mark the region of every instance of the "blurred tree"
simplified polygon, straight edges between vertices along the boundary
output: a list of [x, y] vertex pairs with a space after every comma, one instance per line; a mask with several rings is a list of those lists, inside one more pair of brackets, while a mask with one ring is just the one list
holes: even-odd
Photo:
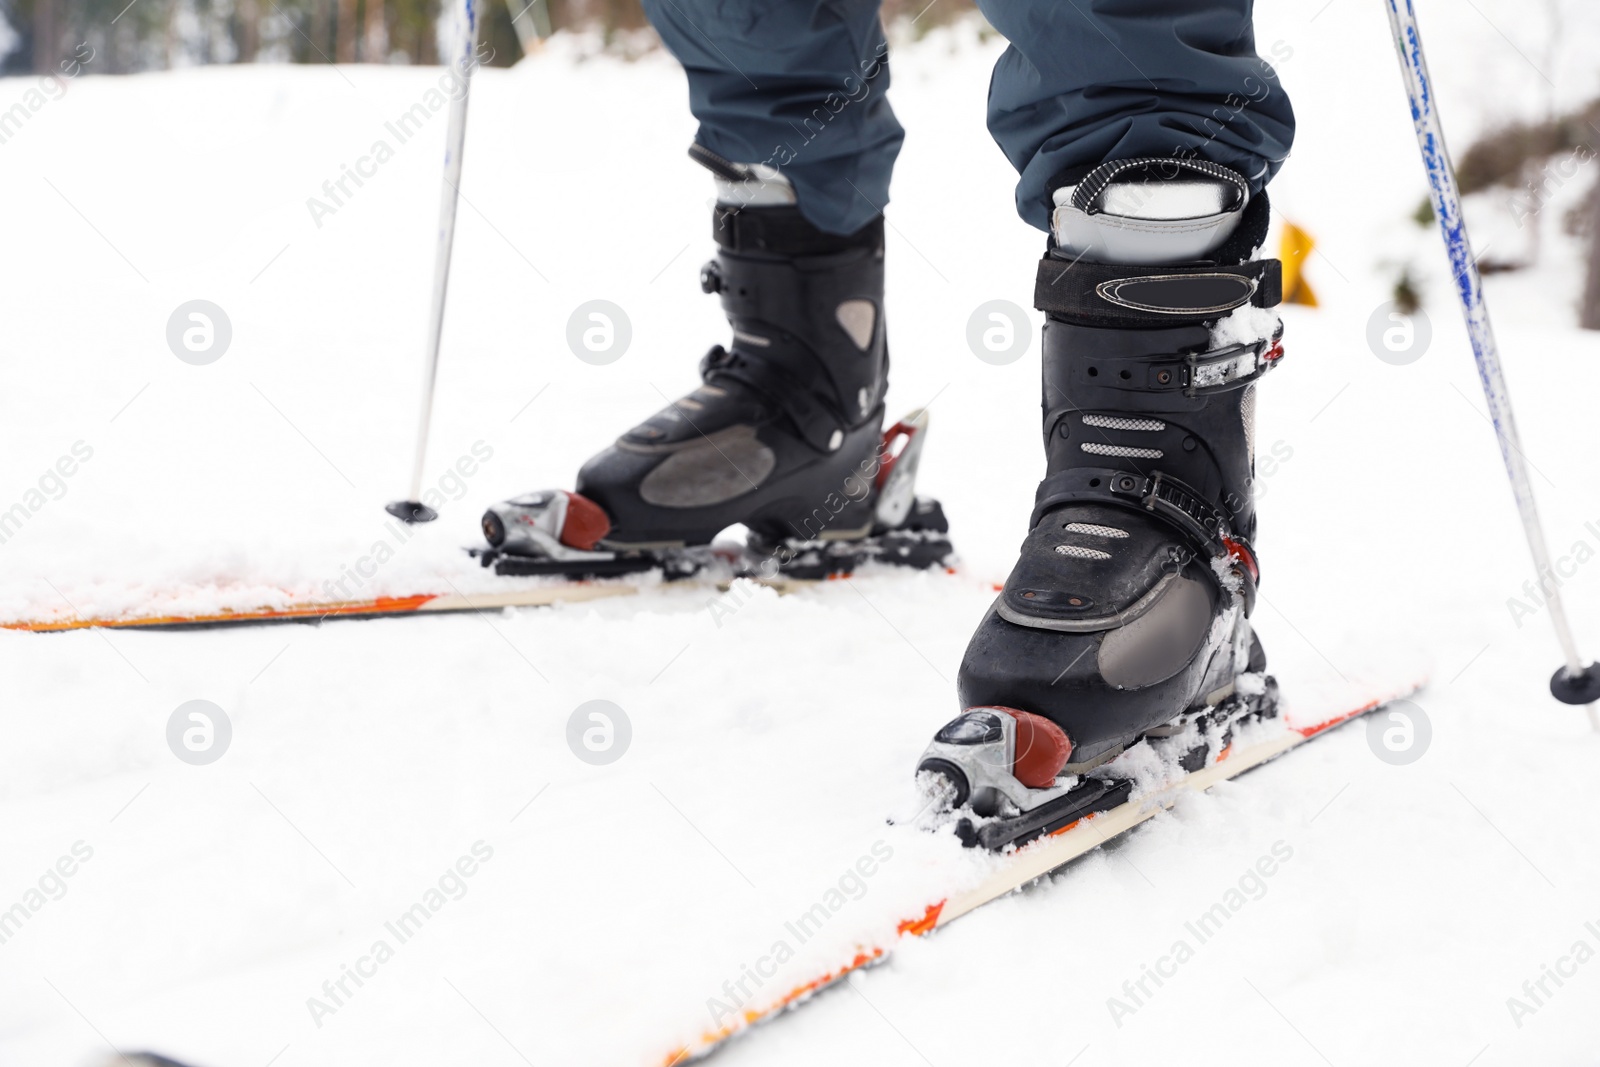
[[389, 54], [384, 0], [365, 0], [364, 29], [361, 52], [361, 57], [364, 61], [376, 63], [387, 62]]
[[384, 3], [388, 56], [403, 55], [408, 62], [415, 64], [431, 64], [437, 61], [435, 34], [435, 24], [439, 11], [438, 3], [428, 0], [388, 0]]
[[492, 3], [483, 13], [483, 19], [480, 29], [481, 44], [486, 44], [493, 49], [485, 65], [499, 67], [508, 67], [521, 59], [524, 53], [512, 21], [512, 16], [521, 11], [528, 0], [506, 0], [506, 3]]
[[1589, 195], [1587, 217], [1588, 257], [1586, 282], [1580, 305], [1580, 327], [1590, 330], [1600, 330], [1600, 182]]
[[238, 0], [233, 16], [233, 36], [237, 45], [235, 62], [252, 63], [256, 61], [260, 51], [261, 37], [261, 22], [260, 9], [257, 0]]
[[337, 0], [337, 12], [335, 49], [333, 57], [335, 63], [348, 64], [356, 62], [356, 32], [358, 9], [358, 0]]
[[59, 42], [59, 31], [57, 21], [57, 0], [34, 0], [34, 32], [32, 36], [32, 69], [39, 74], [54, 70]]

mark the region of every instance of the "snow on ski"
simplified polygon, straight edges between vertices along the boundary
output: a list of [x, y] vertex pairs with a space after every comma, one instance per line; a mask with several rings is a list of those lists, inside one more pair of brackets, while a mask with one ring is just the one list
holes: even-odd
[[743, 1010], [736, 1020], [681, 1044], [661, 1061], [662, 1067], [674, 1067], [708, 1056], [733, 1038], [799, 1004], [862, 969], [885, 961], [903, 937], [926, 935], [991, 902], [1012, 893], [1135, 828], [1174, 805], [1185, 795], [1205, 792], [1218, 783], [1233, 779], [1343, 725], [1417, 693], [1426, 685], [1425, 677], [1384, 689], [1363, 702], [1311, 716], [1308, 723], [1296, 723], [1292, 711], [1272, 730], [1273, 722], [1258, 725], [1207, 766], [1148, 788], [1132, 799], [1110, 809], [1091, 813], [1002, 857], [992, 872], [978, 884], [931, 900], [922, 914], [901, 919], [892, 937], [875, 942], [868, 937], [847, 962], [796, 985], [766, 1005]]

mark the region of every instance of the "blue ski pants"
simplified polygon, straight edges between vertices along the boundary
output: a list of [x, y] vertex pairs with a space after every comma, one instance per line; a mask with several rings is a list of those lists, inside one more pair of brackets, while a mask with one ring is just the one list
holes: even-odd
[[[1023, 220], [1048, 230], [1052, 192], [1106, 161], [1139, 157], [1198, 157], [1238, 170], [1259, 191], [1288, 156], [1294, 129], [1293, 110], [1272, 66], [1256, 54], [1251, 0], [978, 0], [984, 16], [1010, 43], [994, 68], [988, 95], [987, 128], [1020, 175], [1014, 196]], [[732, 161], [777, 166], [796, 188], [799, 208], [811, 223], [828, 232], [853, 233], [887, 205], [891, 173], [904, 133], [886, 98], [890, 64], [876, 0], [643, 0], [647, 16], [686, 71], [699, 144]]]

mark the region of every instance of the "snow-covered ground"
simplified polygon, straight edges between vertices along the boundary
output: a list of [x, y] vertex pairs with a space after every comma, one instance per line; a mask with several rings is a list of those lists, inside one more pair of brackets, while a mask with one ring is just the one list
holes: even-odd
[[[208, 1065], [647, 1064], [713, 1023], [710, 1008], [819, 901], [832, 918], [795, 950], [830, 965], [919, 905], [941, 842], [886, 828], [925, 740], [952, 712], [960, 651], [1020, 542], [1038, 472], [1037, 345], [1007, 367], [980, 362], [965, 345], [967, 317], [994, 298], [1027, 306], [1040, 239], [1012, 213], [1010, 171], [983, 131], [984, 86], [999, 43], [958, 26], [898, 49], [893, 100], [909, 130], [891, 213], [892, 409], [932, 403], [923, 490], [944, 500], [965, 565], [961, 575], [866, 576], [788, 597], [742, 588], [709, 611], [707, 591], [490, 615], [190, 633], [0, 633], [0, 1063], [53, 1067], [147, 1045]], [[1407, 221], [1424, 190], [1380, 6], [1337, 0], [1316, 11], [1262, 4], [1259, 38], [1294, 94], [1302, 131], [1273, 202], [1321, 241], [1307, 271], [1323, 306], [1287, 310], [1289, 357], [1261, 394], [1264, 594], [1257, 621], [1291, 701], [1407, 647], [1426, 649], [1431, 747], [1407, 767], [1380, 761], [1359, 726], [1179, 808], [1042, 885], [964, 920], [726, 1052], [728, 1063], [1592, 1064], [1600, 989], [1599, 737], [1543, 691], [1554, 657], [1435, 238]], [[0, 617], [114, 608], [184, 585], [318, 591], [384, 543], [392, 558], [351, 588], [371, 594], [490, 579], [458, 570], [483, 504], [531, 487], [568, 484], [583, 457], [690, 385], [696, 359], [724, 330], [714, 301], [697, 293], [709, 182], [682, 154], [693, 133], [679, 72], [659, 53], [625, 64], [558, 41], [539, 59], [478, 76], [429, 482], [444, 497], [443, 518], [400, 544], [380, 507], [405, 489], [430, 273], [443, 112], [404, 145], [385, 130], [438, 80], [421, 69], [240, 68], [74, 81], [0, 145], [6, 224], [0, 508], [27, 511], [0, 546]], [[1591, 156], [1542, 212], [1543, 265], [1489, 283], [1522, 429], [1580, 639], [1600, 649], [1600, 517], [1590, 399], [1600, 387], [1600, 337], [1573, 329], [1579, 253], [1559, 218], [1596, 180]], [[1498, 119], [1592, 96], [1600, 16], [1573, 9], [1552, 53], [1530, 4], [1484, 0], [1422, 11], [1447, 121], [1459, 142]], [[1423, 269], [1432, 346], [1407, 366], [1381, 362], [1367, 344], [1369, 320], [1403, 261]], [[619, 304], [632, 322], [631, 347], [604, 367], [576, 360], [564, 340], [572, 310], [594, 298]], [[225, 709], [232, 743], [217, 763], [190, 767], [167, 748], [168, 717], [195, 698]], [[607, 767], [581, 763], [567, 747], [569, 716], [597, 698], [625, 709], [632, 745]], [[224, 309], [233, 339], [214, 364], [188, 365], [167, 347], [168, 317], [195, 298]], [[1165, 962], [1194, 920], [1236, 889], [1247, 902], [1180, 966]], [[372, 176], [318, 226], [305, 202], [358, 163]], [[420, 902], [430, 917], [402, 940], [387, 927]], [[1502, 193], [1474, 209], [1505, 232]], [[0, 111], [34, 83], [0, 81]], [[1132, 1000], [1146, 966], [1173, 972]], [[363, 165], [380, 138], [396, 151]]]

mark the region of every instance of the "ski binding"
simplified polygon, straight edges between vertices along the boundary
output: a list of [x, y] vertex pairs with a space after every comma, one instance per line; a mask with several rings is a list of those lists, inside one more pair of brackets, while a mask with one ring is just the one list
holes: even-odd
[[705, 575], [773, 581], [808, 581], [847, 576], [869, 561], [921, 569], [948, 565], [953, 553], [944, 512], [937, 501], [915, 495], [915, 482], [929, 416], [919, 409], [886, 431], [873, 486], [873, 524], [865, 537], [765, 539], [752, 532], [745, 543], [719, 542], [708, 545], [608, 545], [604, 537], [611, 523], [601, 507], [577, 493], [561, 489], [530, 492], [488, 508], [481, 525], [489, 548], [472, 550], [484, 566], [506, 576], [553, 575], [582, 580], [656, 571], [669, 581]]

